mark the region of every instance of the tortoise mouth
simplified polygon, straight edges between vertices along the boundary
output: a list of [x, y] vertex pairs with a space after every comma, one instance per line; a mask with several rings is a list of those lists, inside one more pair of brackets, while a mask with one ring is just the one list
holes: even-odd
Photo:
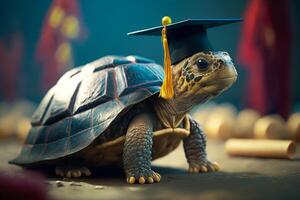
[[204, 87], [208, 87], [214, 85], [229, 85], [235, 82], [237, 78], [237, 75], [233, 75], [235, 76], [225, 77], [223, 77], [218, 79], [212, 80], [207, 82], [202, 85]]
[[205, 83], [202, 84], [202, 89], [206, 94], [210, 95], [215, 96], [219, 94], [223, 91], [231, 86], [237, 79], [237, 75], [233, 75], [235, 76], [225, 77], [223, 77], [215, 80], [209, 81]]

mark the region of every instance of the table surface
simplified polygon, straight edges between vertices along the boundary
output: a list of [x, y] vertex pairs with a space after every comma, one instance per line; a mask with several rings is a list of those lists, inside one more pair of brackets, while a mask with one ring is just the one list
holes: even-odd
[[[133, 185], [126, 184], [122, 173], [116, 171], [111, 172], [103, 177], [101, 174], [91, 178], [69, 179], [62, 180], [63, 187], [56, 187], [56, 181], [60, 178], [48, 178], [47, 181], [50, 186], [49, 195], [56, 199], [151, 199], [250, 199], [300, 199], [300, 153], [298, 150], [296, 159], [291, 160], [231, 157], [227, 156], [224, 151], [224, 143], [221, 141], [209, 141], [207, 146], [209, 159], [213, 161], [218, 161], [222, 168], [220, 172], [201, 174], [190, 174], [186, 171], [187, 165], [183, 150], [182, 145], [169, 155], [153, 162], [153, 168], [162, 175], [162, 181], [157, 184]], [[16, 140], [6, 140], [0, 141], [0, 171], [13, 172], [23, 170], [16, 166], [7, 164], [7, 161], [16, 156], [20, 150], [21, 146]], [[72, 184], [74, 180], [77, 184]]]

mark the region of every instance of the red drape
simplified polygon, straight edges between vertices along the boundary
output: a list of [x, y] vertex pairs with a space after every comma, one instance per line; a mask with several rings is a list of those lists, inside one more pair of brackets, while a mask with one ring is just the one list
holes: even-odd
[[37, 62], [41, 65], [43, 73], [42, 74], [43, 88], [47, 89], [55, 83], [59, 77], [66, 69], [72, 65], [72, 55], [70, 41], [78, 38], [81, 32], [79, 25], [80, 18], [79, 7], [79, 3], [75, 0], [54, 0], [52, 3], [46, 16], [44, 22], [37, 48], [36, 53], [36, 58]]
[[1, 92], [4, 96], [5, 100], [10, 101], [15, 100], [13, 99], [17, 98], [17, 93], [19, 81], [18, 79], [19, 77], [19, 72], [21, 68], [22, 59], [23, 57], [24, 43], [22, 35], [19, 33], [13, 33], [8, 36], [9, 38], [6, 40], [0, 40], [0, 84]]
[[285, 117], [289, 114], [291, 97], [290, 90], [291, 51], [291, 33], [290, 20], [288, 10], [288, 1], [284, 0], [251, 0], [248, 5], [245, 12], [244, 20], [238, 58], [240, 63], [245, 66], [248, 73], [247, 103], [248, 107], [253, 108], [261, 112], [261, 114], [278, 113]]

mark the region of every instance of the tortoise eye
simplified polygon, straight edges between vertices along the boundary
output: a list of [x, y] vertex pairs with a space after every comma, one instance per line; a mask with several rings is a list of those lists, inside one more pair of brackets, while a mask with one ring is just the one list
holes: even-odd
[[199, 59], [196, 64], [197, 64], [198, 68], [201, 70], [207, 69], [208, 65], [207, 61], [203, 59]]

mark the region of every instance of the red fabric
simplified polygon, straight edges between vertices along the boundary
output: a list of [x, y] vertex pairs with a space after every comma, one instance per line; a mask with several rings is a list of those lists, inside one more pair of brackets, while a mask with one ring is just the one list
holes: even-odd
[[49, 25], [49, 18], [52, 12], [55, 7], [60, 7], [64, 12], [66, 16], [74, 16], [78, 18], [79, 14], [79, 6], [76, 0], [54, 0], [51, 5], [47, 14], [45, 18], [44, 23], [41, 34], [40, 40], [39, 40], [36, 52], [36, 59], [38, 63], [42, 66], [42, 77], [43, 85], [44, 89], [47, 89], [55, 83], [63, 71], [67, 67], [71, 64], [71, 60], [67, 63], [60, 63], [55, 59], [55, 54], [58, 48], [61, 43], [69, 41], [69, 39], [64, 36], [60, 31], [60, 27], [54, 28]]
[[291, 56], [291, 31], [288, 10], [288, 1], [282, 0], [251, 0], [245, 12], [244, 20], [238, 58], [241, 64], [245, 66], [248, 73], [247, 105], [261, 112], [261, 114], [278, 113], [285, 117], [289, 114], [290, 108], [290, 84]]
[[19, 71], [21, 67], [21, 62], [22, 62], [24, 45], [22, 36], [18, 33], [14, 33], [9, 36], [9, 38], [6, 43], [5, 40], [0, 40], [0, 84], [1, 92], [4, 96], [5, 100], [10, 101], [14, 100], [17, 96], [16, 97], [19, 82], [18, 79]]
[[0, 199], [3, 200], [45, 200], [49, 199], [47, 194], [48, 190], [47, 186], [44, 182], [44, 178], [39, 174], [32, 172], [26, 171], [21, 173], [15, 172], [13, 174], [2, 172], [0, 172]]

